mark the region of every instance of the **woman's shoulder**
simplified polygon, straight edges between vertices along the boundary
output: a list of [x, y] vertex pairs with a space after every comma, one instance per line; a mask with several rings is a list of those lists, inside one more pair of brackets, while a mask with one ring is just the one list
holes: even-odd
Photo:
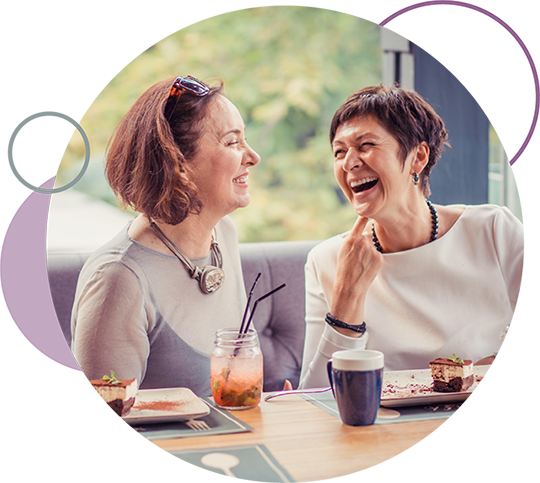
[[488, 226], [492, 226], [497, 223], [510, 224], [521, 224], [521, 222], [512, 212], [508, 207], [492, 204], [481, 204], [479, 205], [467, 205], [463, 213], [462, 218], [464, 222], [468, 222], [476, 224], [483, 223]]
[[466, 209], [466, 205], [436, 205], [438, 216], [439, 229], [438, 227], [439, 238], [443, 236], [453, 228], [462, 216]]
[[[523, 226], [521, 222], [512, 212], [508, 207], [492, 204], [482, 204], [478, 205], [458, 205], [465, 206], [455, 225], [451, 227], [451, 232], [469, 237], [473, 234], [475, 240], [483, 239], [488, 240], [515, 239], [518, 240], [523, 237]], [[451, 209], [456, 205], [449, 205], [448, 208]]]
[[227, 215], [218, 222], [216, 226], [216, 230], [218, 238], [221, 237], [228, 241], [234, 240], [238, 241], [238, 233], [237, 228], [232, 218]]
[[335, 260], [342, 245], [344, 240], [350, 231], [348, 231], [329, 238], [319, 243], [312, 248], [308, 254], [308, 261], [314, 262], [318, 262], [331, 259], [331, 260]]
[[96, 250], [89, 256], [82, 269], [81, 275], [87, 274], [87, 276], [92, 274], [101, 276], [116, 277], [123, 273], [136, 271], [138, 264], [133, 261], [137, 259], [136, 250], [138, 247], [128, 235], [128, 224], [121, 232], [107, 243]]

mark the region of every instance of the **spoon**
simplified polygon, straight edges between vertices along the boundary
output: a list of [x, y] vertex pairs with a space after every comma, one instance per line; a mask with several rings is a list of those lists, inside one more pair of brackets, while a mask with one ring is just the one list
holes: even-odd
[[201, 463], [209, 467], [222, 470], [226, 475], [232, 477], [236, 477], [232, 472], [230, 468], [237, 466], [241, 461], [235, 456], [230, 454], [224, 453], [208, 453], [201, 458]]

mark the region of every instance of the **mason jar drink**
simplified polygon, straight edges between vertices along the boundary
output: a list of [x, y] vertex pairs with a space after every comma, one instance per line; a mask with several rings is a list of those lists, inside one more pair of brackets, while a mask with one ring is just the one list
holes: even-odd
[[263, 385], [263, 359], [257, 334], [254, 329], [249, 329], [246, 334], [240, 335], [238, 329], [221, 329], [216, 332], [215, 348], [211, 356], [211, 388], [216, 405], [228, 410], [250, 409], [257, 406], [260, 402]]

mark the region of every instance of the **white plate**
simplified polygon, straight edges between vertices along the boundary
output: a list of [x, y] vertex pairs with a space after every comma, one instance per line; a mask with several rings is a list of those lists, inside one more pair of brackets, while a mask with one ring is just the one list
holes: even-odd
[[138, 391], [136, 397], [134, 405], [129, 413], [122, 418], [129, 424], [134, 424], [157, 423], [188, 420], [207, 415], [210, 411], [210, 407], [198, 397], [189, 388], [165, 388], [161, 389], [143, 389]]
[[[410, 406], [413, 405], [452, 403], [465, 401], [478, 385], [481, 378], [484, 377], [490, 365], [474, 366], [475, 381], [471, 387], [465, 391], [459, 392], [443, 393], [433, 391], [432, 382], [431, 370], [415, 370], [389, 371], [384, 373], [382, 389], [381, 406], [388, 407]], [[391, 384], [398, 393], [392, 395], [388, 390]]]

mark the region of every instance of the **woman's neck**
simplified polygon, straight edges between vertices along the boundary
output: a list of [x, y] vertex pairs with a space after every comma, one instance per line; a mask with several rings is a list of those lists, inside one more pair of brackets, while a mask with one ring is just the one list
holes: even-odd
[[423, 197], [415, 197], [410, 203], [404, 204], [388, 213], [387, 215], [383, 214], [374, 218], [375, 232], [384, 253], [398, 252], [418, 247], [428, 243], [431, 239], [432, 231], [433, 227], [431, 213], [426, 201]]
[[[189, 258], [200, 258], [208, 255], [211, 246], [211, 242], [215, 224], [205, 221], [204, 218], [197, 215], [192, 215], [187, 217], [184, 221], [176, 225], [167, 224], [160, 221], [153, 220], [169, 240], [173, 243]], [[140, 215], [134, 221], [130, 227], [129, 234], [134, 240], [149, 248], [168, 254], [172, 253], [157, 236], [150, 226], [150, 219], [144, 215]]]

